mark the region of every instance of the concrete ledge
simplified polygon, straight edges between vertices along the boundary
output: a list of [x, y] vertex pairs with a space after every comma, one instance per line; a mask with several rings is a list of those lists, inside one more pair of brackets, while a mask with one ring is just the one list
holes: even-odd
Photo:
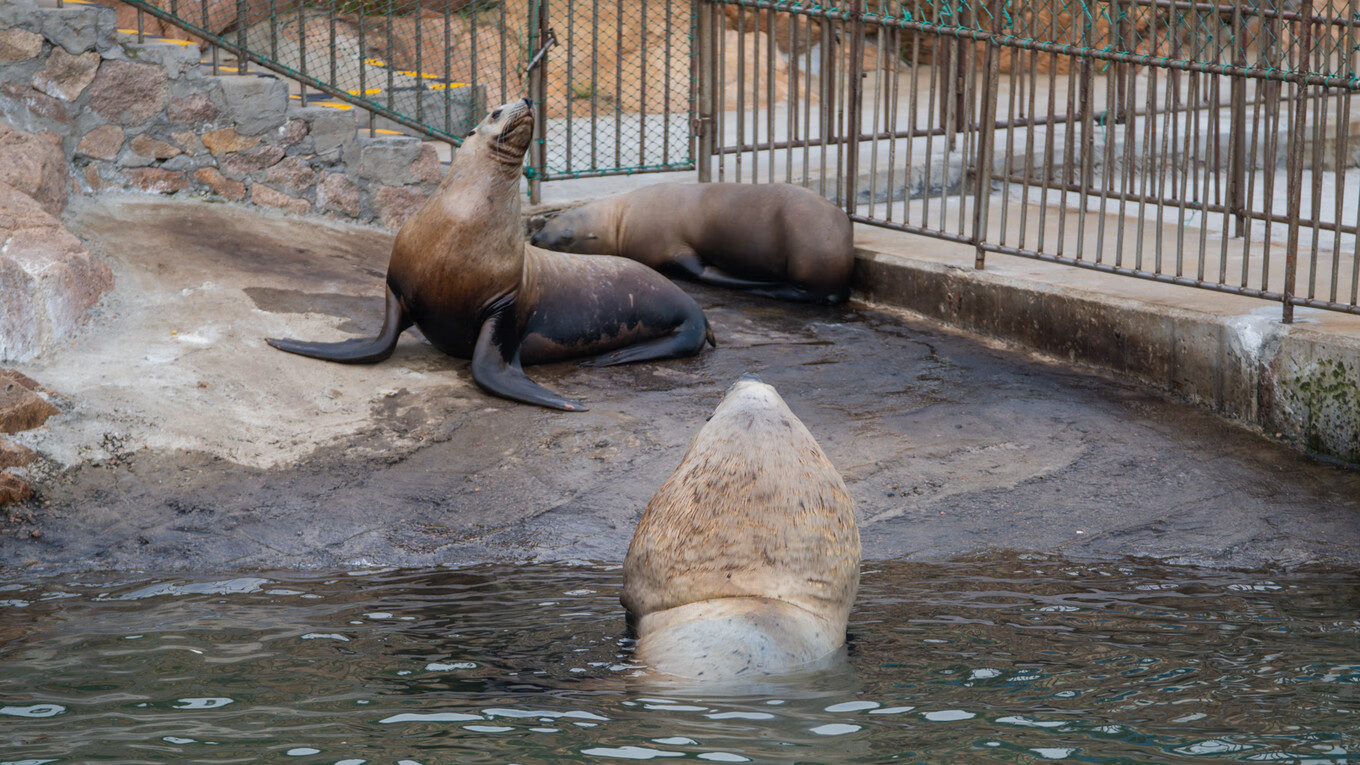
[[[1295, 325], [1280, 324], [1278, 305], [1257, 300], [1246, 314], [1184, 309], [1061, 284], [1048, 283], [860, 247], [855, 278], [857, 296], [869, 301], [902, 308], [961, 329], [1020, 345], [1066, 361], [1089, 364], [1162, 389], [1188, 401], [1287, 440], [1320, 457], [1360, 466], [1360, 333], [1330, 331], [1315, 325], [1318, 312], [1301, 312]], [[1189, 288], [1166, 287], [1178, 290], [1183, 302], [1192, 302], [1196, 291]]]

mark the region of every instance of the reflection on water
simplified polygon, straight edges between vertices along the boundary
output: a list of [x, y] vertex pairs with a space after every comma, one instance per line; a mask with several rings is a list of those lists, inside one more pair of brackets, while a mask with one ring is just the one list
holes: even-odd
[[1189, 758], [1243, 762], [1339, 763], [1360, 759], [1360, 573], [1256, 574], [1024, 558], [944, 565], [874, 564], [867, 566], [847, 653], [816, 672], [726, 688], [646, 683], [635, 678], [618, 595], [618, 567], [532, 567], [159, 579], [68, 577], [45, 581], [0, 580], [0, 762], [246, 762], [263, 759], [317, 763], [520, 763], [686, 759], [713, 762], [1165, 762]]

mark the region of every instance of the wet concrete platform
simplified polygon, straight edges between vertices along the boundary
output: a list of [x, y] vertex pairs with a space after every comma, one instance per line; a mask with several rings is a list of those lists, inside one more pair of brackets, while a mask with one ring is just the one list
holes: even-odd
[[38, 569], [213, 570], [258, 568], [461, 564], [488, 560], [621, 561], [637, 517], [732, 380], [754, 371], [777, 388], [844, 475], [857, 506], [867, 559], [943, 560], [1002, 551], [1034, 551], [1084, 557], [1148, 556], [1174, 562], [1226, 566], [1343, 564], [1360, 562], [1360, 473], [1312, 460], [1297, 450], [1136, 383], [1054, 361], [860, 301], [842, 308], [808, 308], [686, 285], [710, 316], [720, 346], [691, 359], [596, 370], [565, 364], [530, 368], [534, 380], [592, 406], [585, 414], [558, 413], [488, 397], [471, 382], [466, 362], [443, 356], [411, 331], [384, 364], [346, 367], [284, 354], [263, 345], [265, 335], [325, 339], [376, 332], [381, 320], [381, 285], [392, 236], [382, 231], [278, 215], [230, 205], [127, 196], [79, 200], [67, 224], [116, 270], [117, 291], [78, 339], [17, 368], [57, 392], [62, 414], [21, 439], [43, 456], [27, 473], [40, 495], [0, 536], [0, 565]]

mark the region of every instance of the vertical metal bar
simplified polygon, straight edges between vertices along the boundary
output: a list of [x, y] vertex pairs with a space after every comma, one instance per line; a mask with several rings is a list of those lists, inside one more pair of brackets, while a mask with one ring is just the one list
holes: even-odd
[[[1345, 174], [1349, 160], [1348, 142], [1352, 92], [1351, 88], [1343, 88], [1337, 111], [1335, 130], [1337, 135], [1336, 143], [1334, 205], [1334, 223], [1329, 301], [1335, 303], [1338, 299], [1344, 198], [1346, 189]], [[1338, 63], [1338, 72], [1353, 80], [1355, 74], [1353, 65], [1356, 46], [1354, 25], [1346, 24], [1340, 44], [1341, 59]], [[1347, 19], [1354, 19], [1356, 14], [1356, 0], [1351, 0], [1347, 4]], [[1360, 259], [1352, 247], [1351, 260], [1360, 267]], [[1357, 288], [1356, 277], [1352, 275], [1352, 296]], [[1353, 296], [1350, 303], [1356, 303]]]
[[826, 197], [826, 185], [828, 150], [828, 143], [833, 137], [835, 123], [833, 119], [836, 101], [835, 75], [837, 68], [835, 63], [834, 38], [831, 19], [823, 13], [821, 17], [822, 42], [819, 84], [821, 93], [820, 126], [820, 154], [819, 193]]
[[738, 45], [737, 56], [737, 68], [738, 72], [736, 80], [737, 88], [736, 107], [736, 141], [735, 145], [738, 150], [735, 156], [735, 176], [734, 181], [739, 183], [743, 181], [743, 163], [745, 139], [745, 82], [747, 78], [745, 61], [746, 41], [746, 9], [742, 6], [737, 6], [738, 24], [736, 40]]
[[[622, 55], [616, 55], [615, 59], [614, 128], [614, 169], [622, 168], [622, 120], [623, 82]], [[614, 10], [616, 14], [615, 25], [615, 51], [621, 53], [623, 49], [623, 4], [615, 4]]]
[[767, 48], [767, 64], [766, 87], [767, 96], [766, 109], [766, 127], [768, 151], [767, 167], [768, 183], [775, 183], [776, 151], [774, 147], [775, 141], [775, 72], [774, 63], [778, 55], [776, 45], [777, 29], [775, 11], [771, 8], [768, 12], [768, 20], [769, 36]]
[[[298, 30], [297, 34], [299, 55], [299, 67], [304, 77], [308, 76], [309, 70], [307, 59], [307, 33], [305, 13], [305, 4], [299, 3], [297, 7], [297, 16]], [[306, 84], [301, 84], [300, 89], [303, 105], [306, 106]]]
[[1246, 147], [1245, 136], [1246, 122], [1246, 78], [1242, 76], [1246, 66], [1246, 46], [1244, 18], [1241, 4], [1234, 4], [1232, 15], [1233, 66], [1237, 73], [1231, 80], [1230, 95], [1230, 120], [1228, 206], [1233, 212], [1236, 221], [1235, 236], [1245, 237], [1247, 223], [1245, 215]]
[[847, 104], [844, 128], [846, 132], [844, 145], [846, 153], [845, 170], [845, 207], [848, 214], [854, 214], [857, 206], [858, 160], [863, 91], [862, 82], [863, 50], [865, 28], [863, 18], [863, 0], [850, 0], [849, 11], [850, 33], [850, 46], [849, 61], [846, 68], [848, 80]]
[[590, 103], [591, 117], [590, 142], [591, 170], [597, 169], [599, 165], [598, 160], [598, 122], [599, 76], [598, 72], [599, 56], [599, 8], [600, 0], [592, 0], [591, 66], [591, 98]]
[[699, 183], [708, 183], [712, 181], [712, 158], [714, 151], [714, 101], [716, 89], [714, 79], [714, 16], [716, 10], [714, 0], [693, 0], [698, 20], [697, 44], [698, 48], [698, 123], [697, 127], [698, 145], [696, 160]]
[[639, 57], [640, 69], [638, 73], [639, 83], [639, 131], [638, 162], [639, 166], [646, 166], [646, 142], [648, 109], [646, 95], [648, 67], [647, 62], [647, 45], [648, 29], [647, 6], [646, 0], [640, 0], [639, 11], [639, 24], [640, 52]]
[[[423, 113], [424, 97], [426, 89], [422, 45], [422, 30], [421, 15], [423, 8], [418, 4], [413, 14], [414, 40], [415, 51], [414, 84], [416, 100], [415, 109], [415, 120], [422, 125], [427, 124]], [[541, 118], [538, 122], [542, 122]]]
[[[760, 101], [760, 51], [759, 38], [761, 30], [761, 10], [755, 7], [751, 12], [754, 28], [751, 38], [751, 144], [751, 183], [759, 182], [760, 151], [757, 147], [759, 139]], [[746, 47], [744, 38], [741, 47]], [[744, 102], [741, 109], [745, 110]]]
[[[904, 150], [906, 156], [904, 170], [905, 183], [904, 191], [903, 223], [910, 222], [910, 204], [914, 183], [913, 172], [916, 137], [920, 83], [920, 45], [922, 33], [913, 30], [912, 38], [910, 96], [908, 102], [908, 127]], [[933, 97], [935, 78], [931, 71], [927, 76], [931, 86], [931, 93]], [[915, 6], [914, 12], [916, 18], [920, 18], [920, 0], [914, 0]], [[926, 112], [928, 122], [933, 111], [929, 106]], [[928, 174], [930, 158], [927, 149], [926, 164]], [[923, 194], [928, 197], [928, 186]]]
[[[1291, 128], [1287, 194], [1288, 222], [1284, 282], [1282, 297], [1283, 308], [1282, 323], [1292, 323], [1294, 316], [1294, 297], [1296, 293], [1297, 261], [1299, 238], [1302, 179], [1305, 143], [1302, 139], [1307, 127], [1307, 85], [1301, 76], [1295, 87], [1295, 105], [1294, 122]], [[1297, 25], [1301, 27], [1298, 44], [1300, 68], [1306, 71], [1312, 42], [1312, 0], [1300, 0], [1300, 20]]]
[[[1087, 208], [1089, 191], [1093, 184], [1093, 166], [1095, 151], [1094, 126], [1094, 63], [1089, 53], [1092, 46], [1093, 22], [1089, 11], [1083, 11], [1081, 48], [1083, 52], [1080, 64], [1080, 85], [1079, 106], [1081, 139], [1080, 191], [1078, 195], [1079, 208], [1077, 223], [1076, 260], [1082, 260], [1085, 256], [1085, 240], [1086, 222], [1089, 215]], [[1069, 121], [1069, 132], [1075, 132], [1077, 125]], [[1095, 256], [1099, 260], [1099, 250]]]
[[[662, 156], [661, 160], [663, 164], [670, 165], [671, 106], [671, 97], [672, 35], [674, 33], [672, 25], [672, 5], [677, 0], [662, 0], [665, 4], [665, 27], [666, 31], [664, 39], [663, 115]], [[690, 118], [694, 116], [691, 109]]]
[[[894, 214], [896, 183], [896, 156], [898, 141], [896, 137], [898, 131], [899, 101], [901, 66], [901, 29], [894, 27], [887, 31], [888, 37], [888, 49], [892, 51], [889, 57], [890, 64], [887, 76], [888, 88], [887, 118], [888, 150], [886, 220], [892, 222]], [[910, 178], [904, 184], [904, 192], [909, 188]], [[908, 192], [904, 194], [904, 204], [907, 196]]]
[[[445, 133], [450, 134], [454, 133], [452, 122], [452, 97], [453, 85], [451, 71], [452, 41], [451, 32], [451, 0], [445, 0], [443, 9], [444, 51], [443, 73], [442, 78], [443, 83], [442, 98], [444, 113], [443, 125]], [[332, 69], [334, 70], [334, 48], [335, 43], [334, 34], [334, 19], [332, 16]], [[334, 83], [334, 71], [332, 71], [332, 83]]]
[[[138, 6], [137, 11], [137, 40], [139, 44], [144, 43], [144, 10]], [[205, 2], [203, 11], [205, 20], [204, 29], [209, 29], [207, 22], [207, 5]]]
[[802, 125], [803, 132], [802, 159], [802, 186], [809, 187], [811, 180], [809, 171], [810, 163], [812, 123], [811, 109], [812, 93], [812, 77], [811, 72], [812, 64], [813, 34], [812, 30], [813, 20], [811, 16], [805, 17], [808, 42], [804, 57], [805, 67], [808, 73], [804, 78], [803, 116]]
[[[715, 94], [714, 107], [718, 121], [715, 139], [719, 147], [723, 147], [727, 140], [726, 131], [727, 123], [726, 108], [727, 98], [726, 79], [727, 75], [726, 62], [727, 41], [725, 12], [726, 6], [724, 5], [724, 18], [720, 29], [716, 17], [712, 24], [717, 42], [717, 50], [714, 88]], [[718, 179], [721, 183], [725, 178], [727, 161], [725, 152], [719, 151], [717, 156], [718, 166]]]
[[800, 69], [797, 56], [799, 38], [798, 34], [800, 15], [789, 13], [788, 20], [790, 35], [788, 57], [789, 65], [788, 70], [790, 83], [788, 90], [789, 95], [786, 118], [786, 162], [785, 183], [793, 183], [794, 148], [798, 133], [798, 94]]
[[528, 73], [528, 90], [539, 111], [538, 117], [534, 124], [534, 134], [528, 158], [531, 170], [528, 181], [530, 204], [541, 203], [541, 188], [546, 169], [547, 92], [545, 71], [548, 65], [549, 52], [546, 44], [548, 21], [548, 0], [535, 0], [529, 7], [530, 18], [526, 20], [528, 28], [529, 54], [540, 56], [536, 64]]
[[880, 143], [882, 143], [880, 125], [881, 106], [883, 101], [883, 92], [885, 63], [883, 59], [883, 38], [884, 31], [882, 27], [876, 27], [877, 54], [876, 59], [876, 71], [870, 133], [870, 168], [869, 217], [876, 217], [878, 177], [878, 156]]
[[337, 77], [337, 25], [336, 0], [331, 0], [328, 4], [329, 48], [329, 76], [328, 83], [333, 87], [338, 86]]
[[385, 15], [387, 24], [386, 71], [387, 108], [391, 111], [395, 111], [395, 72], [396, 62], [394, 38], [394, 18], [393, 9], [389, 6]]
[[992, 37], [986, 41], [983, 66], [986, 73], [986, 84], [981, 95], [981, 112], [978, 124], [978, 144], [972, 240], [975, 246], [975, 269], [982, 270], [985, 266], [985, 251], [982, 246], [988, 239], [989, 212], [993, 171], [992, 159], [995, 139], [996, 107], [998, 98], [999, 70], [999, 46], [997, 41], [1002, 29], [1002, 15], [1005, 0], [990, 0], [991, 26]]
[[[269, 18], [270, 40], [270, 57], [272, 61], [278, 62], [278, 36], [277, 23], [278, 17], [276, 0], [270, 0], [270, 13]], [[207, 14], [207, 2], [204, 5], [204, 13]]]
[[[1011, 176], [1015, 143], [1017, 93], [1019, 92], [1019, 102], [1023, 104], [1023, 78], [1020, 73], [1021, 50], [1012, 48], [1008, 54], [1009, 65], [1007, 74], [1008, 92], [1006, 119], [1006, 142], [1003, 160], [1000, 219], [998, 229], [998, 242], [1004, 246], [1008, 242], [1007, 231], [1009, 223], [1009, 210], [1011, 194]], [[1002, 50], [999, 44], [996, 54], [999, 62]], [[1001, 29], [1003, 25], [999, 24], [995, 29]], [[998, 88], [999, 86], [999, 63], [998, 64]]]

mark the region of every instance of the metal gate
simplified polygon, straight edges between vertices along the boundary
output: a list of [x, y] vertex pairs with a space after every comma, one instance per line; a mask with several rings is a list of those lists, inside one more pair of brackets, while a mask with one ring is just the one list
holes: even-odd
[[1004, 253], [1112, 273], [1280, 301], [1287, 322], [1298, 304], [1359, 314], [1360, 263], [1355, 256], [1360, 202], [1360, 139], [1350, 138], [1360, 15], [1356, 0], [1253, 0], [1231, 4], [1186, 0], [842, 0], [814, 5], [797, 2], [698, 0], [700, 177], [743, 182], [785, 181], [814, 186], [843, 206], [855, 221], [971, 244], [981, 268], [988, 253]]
[[[527, 94], [541, 105], [540, 133], [525, 168], [535, 197], [543, 180], [693, 169], [689, 140], [692, 18], [690, 0], [126, 0], [129, 4], [191, 33], [210, 46], [215, 71], [244, 72], [253, 64], [300, 83], [300, 99], [357, 106], [411, 131], [457, 145], [490, 106]], [[227, 51], [236, 60], [220, 63], [218, 49]]]

